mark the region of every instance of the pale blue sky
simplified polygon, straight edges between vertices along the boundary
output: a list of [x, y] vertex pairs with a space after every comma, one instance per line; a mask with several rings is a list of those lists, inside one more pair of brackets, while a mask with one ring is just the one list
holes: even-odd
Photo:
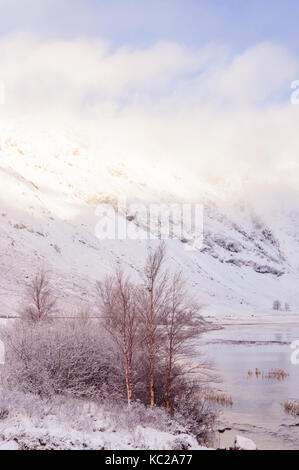
[[28, 31], [38, 32], [46, 37], [71, 38], [78, 36], [97, 36], [107, 38], [116, 46], [123, 44], [147, 45], [160, 40], [169, 40], [195, 46], [212, 41], [228, 45], [237, 51], [265, 40], [286, 45], [289, 49], [299, 53], [298, 38], [299, 2], [295, 0], [62, 0], [0, 0], [1, 32]]
[[[200, 97], [196, 96], [197, 103], [216, 102], [224, 106], [230, 101], [241, 105], [250, 102], [262, 104], [273, 101], [289, 102], [291, 82], [296, 79], [299, 66], [298, 21], [299, 17], [299, 2], [295, 0], [0, 0], [0, 42], [3, 46], [1, 74], [10, 84], [16, 75], [13, 63], [22, 70], [22, 78], [26, 67], [32, 76], [28, 82], [35, 82], [36, 78], [33, 73], [44, 60], [38, 55], [43, 44], [45, 65], [49, 70], [48, 76], [59, 77], [65, 61], [69, 62], [72, 52], [78, 59], [82, 51], [81, 64], [92, 54], [93, 60], [80, 70], [80, 76], [85, 76], [85, 69], [96, 70], [99, 58], [92, 48], [92, 42], [84, 39], [99, 39], [99, 43], [108, 44], [107, 62], [102, 64], [107, 74], [112, 59], [116, 68], [112, 76], [125, 77], [130, 67], [137, 77], [141, 69], [157, 67], [157, 75], [152, 75], [149, 96], [150, 102], [173, 89], [183, 103], [186, 99], [186, 92], [195, 96], [197, 89], [203, 90]], [[51, 67], [47, 39], [57, 43], [57, 51], [54, 55]], [[163, 64], [169, 65], [172, 75], [161, 87], [156, 84], [166, 77]], [[30, 53], [35, 62], [30, 67], [27, 60], [21, 69], [21, 58]], [[136, 99], [136, 80], [129, 79], [128, 86]], [[67, 39], [74, 47], [67, 51], [67, 45], [62, 46], [58, 41]], [[96, 95], [88, 81], [87, 97]], [[147, 89], [142, 81], [139, 95], [143, 98]], [[118, 94], [126, 103], [127, 95], [121, 87]], [[30, 33], [19, 37], [19, 42], [15, 42], [14, 33]], [[172, 44], [182, 49], [165, 48], [161, 44]], [[35, 37], [35, 46], [30, 46], [30, 36]], [[61, 55], [63, 50], [65, 55], [60, 64], [57, 58]], [[218, 88], [221, 100], [214, 94]], [[209, 92], [205, 88], [204, 83], [209, 83]], [[180, 87], [183, 75], [186, 80]], [[12, 76], [4, 72], [8, 68]], [[6, 65], [4, 58], [12, 63]], [[98, 72], [101, 78], [106, 74]], [[149, 69], [145, 75], [151, 76]], [[29, 48], [25, 53], [26, 43]]]

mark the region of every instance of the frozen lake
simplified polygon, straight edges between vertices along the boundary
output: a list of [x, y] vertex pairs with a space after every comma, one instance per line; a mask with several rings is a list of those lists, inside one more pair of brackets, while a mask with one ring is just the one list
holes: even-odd
[[[256, 443], [259, 449], [299, 449], [299, 419], [286, 415], [281, 404], [286, 399], [299, 399], [299, 366], [292, 365], [291, 358], [292, 351], [290, 344], [295, 340], [299, 340], [299, 324], [262, 324], [258, 325], [230, 325], [219, 331], [211, 331], [203, 334], [200, 340], [199, 348], [213, 363], [223, 382], [216, 385], [217, 389], [227, 392], [233, 399], [233, 407], [224, 409], [222, 413], [220, 426], [229, 427], [233, 430], [220, 435], [220, 442], [222, 446], [231, 445], [234, 437], [239, 433], [253, 439]], [[282, 369], [291, 375], [283, 381], [271, 381], [261, 377], [248, 376], [248, 370], [255, 371], [256, 368], [266, 373], [273, 369]]]

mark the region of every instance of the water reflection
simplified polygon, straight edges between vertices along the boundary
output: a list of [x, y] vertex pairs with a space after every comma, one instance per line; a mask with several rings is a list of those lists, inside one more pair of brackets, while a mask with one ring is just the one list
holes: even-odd
[[[200, 340], [199, 350], [213, 360], [217, 370], [223, 378], [223, 383], [220, 387], [232, 397], [234, 404], [232, 409], [225, 409], [222, 413], [221, 424], [234, 429], [220, 437], [222, 445], [230, 445], [236, 433], [241, 432], [254, 440], [260, 449], [299, 449], [299, 428], [293, 426], [298, 420], [285, 414], [281, 403], [285, 400], [292, 398], [299, 398], [299, 367], [292, 364], [290, 358], [292, 351], [290, 347], [291, 342], [299, 338], [299, 324], [287, 325], [280, 324], [272, 325], [233, 325], [219, 331], [212, 331], [204, 334]], [[248, 371], [255, 371], [256, 367], [266, 374], [272, 369], [282, 369], [290, 375], [282, 381], [268, 380], [261, 374], [257, 379], [255, 375], [249, 378]]]

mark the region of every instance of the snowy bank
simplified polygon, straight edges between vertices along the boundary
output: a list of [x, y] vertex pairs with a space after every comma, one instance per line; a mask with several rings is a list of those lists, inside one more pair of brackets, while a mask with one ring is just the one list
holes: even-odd
[[174, 420], [163, 410], [157, 409], [152, 411], [140, 405], [134, 405], [130, 411], [125, 407], [109, 404], [100, 405], [95, 403], [71, 399], [59, 398], [49, 401], [43, 401], [33, 396], [13, 393], [6, 401], [1, 400], [0, 407], [8, 410], [8, 416], [0, 421], [0, 450], [147, 450], [202, 450], [206, 449], [198, 444], [196, 438], [181, 425]]

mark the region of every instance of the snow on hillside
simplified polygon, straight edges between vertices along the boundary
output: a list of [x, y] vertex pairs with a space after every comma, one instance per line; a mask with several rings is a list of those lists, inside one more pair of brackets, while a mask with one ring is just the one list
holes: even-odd
[[[241, 202], [232, 204], [223, 188], [202, 182], [199, 175], [157, 162], [141, 161], [136, 156], [122, 155], [108, 155], [81, 133], [70, 130], [57, 132], [41, 126], [34, 131], [24, 122], [1, 122], [0, 141], [0, 168], [1, 222], [0, 243], [2, 266], [1, 272], [0, 315], [13, 314], [20, 302], [24, 287], [34, 270], [42, 264], [51, 268], [61, 306], [67, 312], [73, 312], [86, 303], [94, 304], [93, 284], [117, 263], [121, 263], [135, 276], [139, 271], [149, 242], [140, 240], [99, 240], [94, 232], [99, 221], [96, 211], [98, 204], [107, 203], [115, 205], [120, 198], [126, 197], [130, 203], [202, 203], [204, 207], [204, 242], [201, 246], [201, 233], [186, 233], [184, 239], [175, 236], [178, 222], [174, 221], [173, 239], [166, 240], [170, 265], [183, 270], [202, 303], [204, 315], [215, 317], [256, 317], [271, 314], [280, 319], [299, 311], [298, 283], [299, 279], [299, 264], [296, 259], [299, 244], [298, 235], [299, 213], [258, 214], [253, 207]], [[157, 227], [148, 224], [141, 212], [137, 209], [130, 213], [122, 213], [118, 216], [145, 233], [155, 233]], [[274, 299], [289, 304], [292, 312], [273, 312], [272, 307]], [[185, 250], [190, 244], [198, 245], [197, 250]]]

